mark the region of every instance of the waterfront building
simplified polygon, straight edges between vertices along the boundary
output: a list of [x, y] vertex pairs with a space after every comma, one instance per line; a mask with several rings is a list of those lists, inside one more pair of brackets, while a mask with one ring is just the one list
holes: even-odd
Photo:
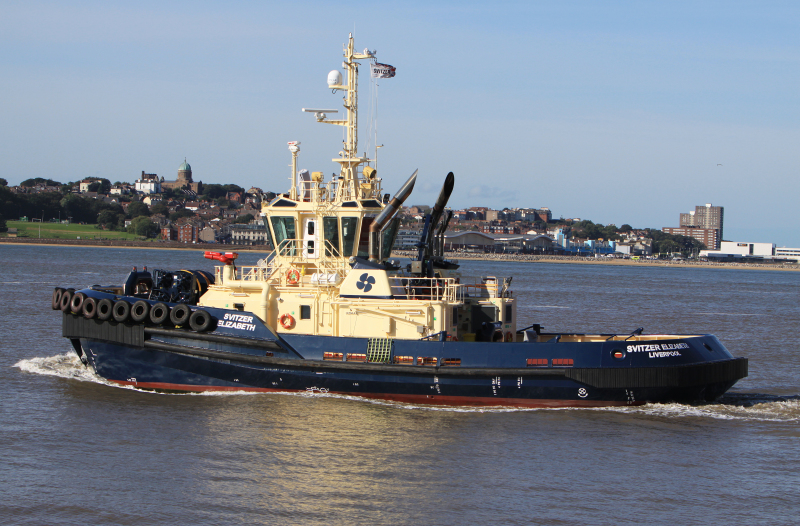
[[700, 257], [706, 257], [710, 260], [713, 259], [736, 260], [744, 259], [751, 260], [764, 260], [771, 261], [777, 256], [775, 243], [760, 243], [742, 242], [722, 241], [720, 250], [705, 250], [700, 252]]
[[781, 259], [789, 259], [794, 260], [800, 262], [800, 248], [775, 247], [775, 257]]
[[177, 231], [178, 235], [177, 240], [182, 243], [196, 243], [198, 240], [199, 229], [198, 226], [192, 223], [186, 223], [178, 226]]
[[[713, 245], [703, 241], [709, 249], [719, 249], [723, 236], [724, 212], [724, 207], [718, 206], [713, 206], [710, 202], [702, 206], [696, 206], [694, 211], [680, 214], [680, 227], [694, 229], [691, 234], [679, 234], [682, 235], [688, 235], [702, 241], [697, 235], [705, 235], [700, 231], [712, 229], [718, 230], [717, 236], [717, 242]], [[663, 229], [664, 233], [670, 233]]]
[[230, 226], [230, 238], [232, 244], [243, 245], [267, 245], [269, 240], [266, 227], [263, 223], [258, 223], [254, 224], [239, 224]]
[[404, 229], [406, 230], [399, 230], [392, 249], [399, 250], [412, 250], [416, 248], [416, 244], [420, 241], [421, 230]]
[[679, 228], [667, 227], [662, 228], [662, 232], [673, 235], [680, 235], [693, 238], [703, 243], [708, 249], [713, 250], [719, 249], [721, 240], [720, 235], [720, 230], [715, 228], [677, 227]]

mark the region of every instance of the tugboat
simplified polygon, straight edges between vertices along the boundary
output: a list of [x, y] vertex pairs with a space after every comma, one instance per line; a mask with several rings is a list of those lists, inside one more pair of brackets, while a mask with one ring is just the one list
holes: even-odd
[[548, 333], [538, 324], [520, 323], [509, 279], [490, 275], [475, 283], [461, 282], [457, 263], [444, 258], [444, 233], [453, 214], [445, 209], [454, 184], [453, 173], [448, 174], [435, 205], [425, 219], [415, 258], [408, 265], [389, 258], [399, 225], [398, 211], [415, 186], [417, 171], [391, 196], [383, 191], [374, 160], [357, 154], [358, 69], [360, 61], [375, 60], [375, 51], [355, 52], [352, 34], [344, 50], [345, 83], [337, 70], [328, 75], [328, 89], [344, 93], [345, 119], [327, 120], [332, 110], [303, 109], [315, 114], [317, 121], [345, 127], [345, 140], [338, 158], [339, 172], [326, 182], [322, 172], [297, 171], [299, 142], [289, 142], [292, 161], [290, 190], [262, 206], [262, 215], [274, 250], [254, 266], [236, 266], [237, 253], [206, 252], [204, 257], [220, 263], [213, 270], [133, 270], [121, 286], [94, 286], [80, 290], [56, 288], [51, 308], [62, 311], [62, 332], [83, 362], [106, 380], [143, 389], [175, 392], [216, 390], [330, 393], [420, 404], [539, 407], [636, 405], [651, 402], [714, 401], [747, 374], [747, 358], [734, 358], [714, 335], [643, 334], [642, 328], [627, 334]]

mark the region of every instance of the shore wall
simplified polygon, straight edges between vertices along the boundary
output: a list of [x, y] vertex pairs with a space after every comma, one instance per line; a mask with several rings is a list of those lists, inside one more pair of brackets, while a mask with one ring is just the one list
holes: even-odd
[[[771, 264], [727, 262], [715, 262], [656, 260], [639, 260], [607, 258], [597, 258], [570, 256], [492, 253], [481, 254], [466, 252], [447, 252], [446, 257], [450, 259], [463, 260], [508, 261], [531, 263], [542, 262], [605, 265], [636, 266], [644, 267], [653, 266], [663, 267], [752, 269], [765, 270], [800, 271], [800, 263]], [[60, 245], [71, 246], [163, 249], [176, 250], [210, 250], [218, 252], [244, 251], [262, 252], [267, 253], [272, 251], [264, 246], [207, 244], [203, 243], [191, 244], [162, 241], [98, 240], [49, 239], [27, 238], [0, 238], [0, 244]], [[416, 251], [392, 251], [392, 257], [416, 257]]]
[[271, 249], [261, 246], [197, 243], [192, 244], [166, 241], [105, 240], [48, 239], [31, 238], [0, 238], [0, 244], [19, 244], [55, 246], [60, 245], [69, 246], [135, 248], [165, 249], [178, 250], [212, 250], [217, 252], [246, 251], [271, 252]]
[[[768, 270], [800, 271], [800, 264], [794, 263], [773, 264], [769, 263], [752, 263], [722, 262], [654, 260], [639, 260], [608, 258], [604, 257], [599, 258], [589, 257], [548, 255], [518, 254], [490, 253], [481, 254], [466, 252], [446, 252], [447, 259], [466, 260], [497, 261], [511, 261], [532, 263], [541, 262], [605, 265], [636, 266], [644, 267], [648, 266], [698, 268], [722, 268]], [[392, 257], [416, 257], [416, 251], [392, 251]]]

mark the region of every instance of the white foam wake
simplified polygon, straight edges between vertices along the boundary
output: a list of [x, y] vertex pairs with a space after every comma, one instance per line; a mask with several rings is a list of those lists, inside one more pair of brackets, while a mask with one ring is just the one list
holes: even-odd
[[752, 403], [743, 403], [738, 398], [726, 397], [717, 403], [702, 405], [688, 405], [675, 403], [659, 404], [648, 404], [641, 406], [609, 408], [602, 408], [597, 410], [614, 411], [675, 418], [697, 417], [725, 420], [736, 420], [774, 422], [800, 422], [800, 397], [782, 397], [762, 395], [763, 399]]
[[74, 352], [69, 352], [49, 357], [39, 357], [19, 361], [14, 366], [26, 372], [30, 373], [57, 377], [118, 387], [123, 386], [109, 382], [93, 372], [90, 367], [85, 366]]

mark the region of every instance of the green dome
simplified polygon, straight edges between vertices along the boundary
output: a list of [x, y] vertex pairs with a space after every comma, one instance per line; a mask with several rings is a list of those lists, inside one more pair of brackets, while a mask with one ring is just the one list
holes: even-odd
[[191, 171], [191, 167], [185, 160], [179, 168], [179, 171]]

